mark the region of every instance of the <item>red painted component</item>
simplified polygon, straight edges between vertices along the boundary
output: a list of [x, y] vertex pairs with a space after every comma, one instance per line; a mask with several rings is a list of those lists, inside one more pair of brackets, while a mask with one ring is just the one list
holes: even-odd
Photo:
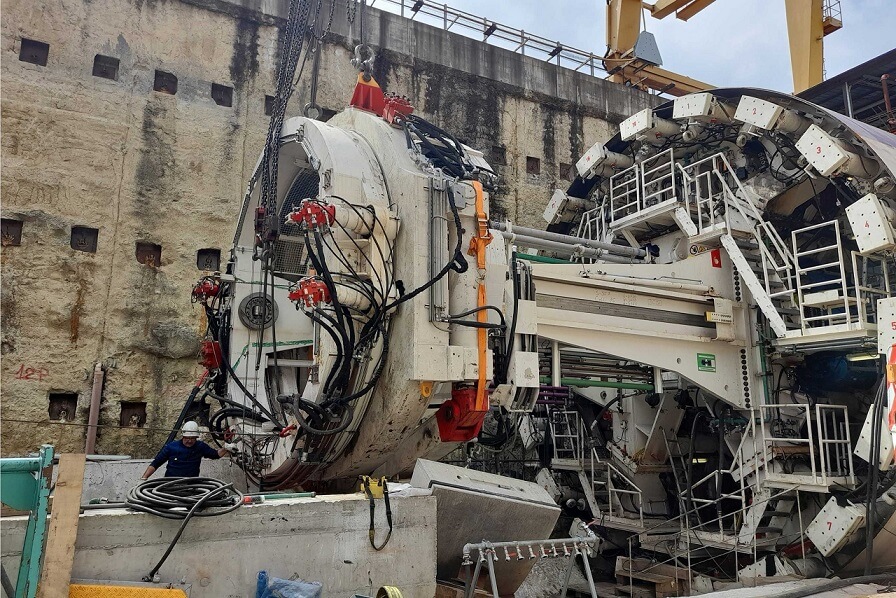
[[296, 302], [303, 301], [306, 307], [313, 307], [321, 303], [329, 303], [330, 299], [329, 292], [324, 282], [318, 279], [311, 277], [306, 277], [299, 281], [298, 285], [289, 292], [288, 298], [292, 301]]
[[314, 229], [320, 226], [330, 226], [335, 220], [335, 206], [326, 204], [315, 200], [311, 200], [305, 199], [301, 205], [287, 216], [288, 222], [299, 224], [303, 223], [310, 229]]
[[405, 117], [409, 115], [413, 112], [414, 108], [410, 103], [409, 98], [394, 95], [385, 98], [385, 106], [382, 115], [385, 120], [391, 124], [393, 124], [397, 116]]
[[367, 74], [368, 80], [365, 80], [365, 73], [359, 73], [357, 84], [350, 102], [350, 106], [372, 112], [378, 115], [382, 115], [385, 103], [385, 99], [382, 90], [374, 79]]
[[488, 410], [488, 404], [477, 406], [476, 402], [477, 392], [475, 387], [467, 387], [452, 389], [452, 398], [441, 405], [436, 415], [440, 438], [441, 442], [465, 442], [476, 438], [481, 429], [486, 414]]
[[219, 369], [222, 361], [222, 353], [219, 341], [207, 340], [203, 340], [200, 348], [199, 363], [210, 370]]
[[717, 248], [712, 250], [711, 251], [711, 264], [713, 268], [722, 268], [721, 250]]
[[806, 538], [805, 540], [788, 545], [781, 550], [781, 554], [789, 558], [794, 558], [802, 555], [804, 550], [807, 554], [815, 549], [815, 545], [810, 539]]
[[194, 301], [204, 301], [217, 295], [220, 289], [218, 282], [210, 278], [207, 277], [203, 278], [195, 284], [192, 290], [192, 297]]
[[284, 438], [290, 435], [290, 432], [297, 429], [297, 426], [294, 424], [287, 426], [280, 430], [278, 434], [279, 438]]

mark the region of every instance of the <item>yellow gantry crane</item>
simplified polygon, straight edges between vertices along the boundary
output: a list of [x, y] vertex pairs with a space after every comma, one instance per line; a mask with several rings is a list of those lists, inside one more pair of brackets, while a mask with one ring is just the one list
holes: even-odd
[[[657, 0], [653, 3], [636, 0], [606, 0], [607, 50], [603, 62], [613, 81], [679, 96], [712, 88], [710, 84], [660, 68], [658, 51], [652, 36], [641, 28], [642, 9], [655, 18], [662, 19], [674, 14], [677, 18], [686, 21], [712, 4], [716, 0]], [[794, 86], [794, 92], [798, 93], [821, 82], [823, 78], [823, 37], [842, 27], [839, 0], [784, 0], [785, 4]]]

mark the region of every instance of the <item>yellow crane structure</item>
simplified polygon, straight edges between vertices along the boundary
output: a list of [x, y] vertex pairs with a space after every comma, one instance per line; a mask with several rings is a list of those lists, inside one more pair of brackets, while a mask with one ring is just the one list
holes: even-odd
[[[712, 4], [716, 0], [656, 0], [653, 4], [639, 0], [606, 0], [607, 48], [603, 62], [613, 81], [679, 96], [712, 88], [712, 85], [662, 68], [643, 53], [637, 52], [637, 46], [642, 38], [641, 17], [644, 10], [656, 19], [663, 19], [673, 14], [679, 19], [686, 21]], [[784, 0], [786, 13], [795, 94], [821, 82], [823, 78], [823, 37], [841, 28], [839, 0]]]

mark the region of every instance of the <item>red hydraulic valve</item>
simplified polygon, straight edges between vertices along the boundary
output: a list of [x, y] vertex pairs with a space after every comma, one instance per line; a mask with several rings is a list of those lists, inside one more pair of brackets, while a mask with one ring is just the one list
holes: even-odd
[[192, 290], [192, 297], [194, 301], [204, 301], [217, 295], [220, 289], [218, 282], [213, 279], [208, 277], [204, 277], [195, 284]]
[[382, 115], [385, 120], [391, 124], [393, 124], [397, 116], [405, 117], [411, 114], [414, 109], [407, 97], [395, 96], [389, 96], [385, 99], [385, 103]]
[[301, 204], [299, 208], [290, 213], [287, 217], [287, 223], [300, 224], [304, 223], [309, 229], [313, 229], [319, 226], [330, 226], [335, 220], [335, 206], [326, 204], [315, 200], [309, 200], [305, 199]]
[[200, 348], [199, 363], [210, 370], [219, 369], [222, 361], [222, 353], [219, 341], [207, 340], [203, 340]]
[[302, 301], [306, 307], [314, 307], [321, 303], [329, 303], [330, 299], [329, 292], [324, 282], [316, 278], [310, 277], [306, 277], [299, 281], [297, 286], [290, 291], [288, 296], [291, 301], [297, 302]]

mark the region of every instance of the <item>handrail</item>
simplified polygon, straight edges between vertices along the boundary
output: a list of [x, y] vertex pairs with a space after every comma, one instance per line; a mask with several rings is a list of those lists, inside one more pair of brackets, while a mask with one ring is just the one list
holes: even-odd
[[[797, 489], [799, 485], [795, 484], [763, 498], [759, 498], [755, 495], [752, 504], [700, 524], [704, 526], [719, 522], [723, 519], [740, 515], [745, 516], [748, 508], [779, 499]], [[633, 540], [643, 537], [648, 537], [650, 532], [676, 521], [688, 523], [689, 516], [695, 514], [706, 506], [699, 506], [689, 511], [685, 511], [675, 517], [654, 526], [632, 534], [628, 537], [629, 549], [629, 563], [633, 557]], [[728, 554], [734, 554], [736, 559], [739, 552], [739, 548], [743, 545], [738, 537], [733, 536], [734, 546], [730, 549], [719, 554], [712, 555], [703, 561], [690, 562], [691, 551], [687, 551], [688, 563], [687, 567], [690, 572], [695, 565], [712, 560], [717, 560]], [[678, 567], [678, 554], [673, 554], [667, 559], [658, 561], [643, 569], [639, 569], [638, 572], [647, 572], [661, 565], [673, 563]], [[686, 536], [688, 543], [695, 537], [700, 541], [699, 536], [693, 536], [691, 529], [687, 528], [670, 535]], [[755, 535], [753, 539], [754, 559], [755, 562]]]
[[[792, 294], [795, 283], [793, 279], [795, 259], [788, 246], [774, 227], [764, 219], [761, 211], [754, 201], [752, 193], [741, 184], [724, 153], [719, 152], [690, 164], [685, 167], [678, 163], [683, 185], [687, 189], [692, 189], [692, 193], [685, 193], [686, 209], [691, 213], [691, 194], [695, 195], [693, 205], [697, 218], [696, 224], [699, 232], [715, 231], [720, 223], [717, 212], [718, 201], [723, 201], [726, 208], [732, 208], [749, 224], [762, 261], [762, 282], [769, 297]], [[768, 274], [773, 270], [783, 287], [784, 291], [772, 292], [772, 280]], [[723, 222], [726, 229], [731, 230], [730, 211], [725, 208]], [[716, 193], [712, 191], [713, 180], [721, 187]], [[703, 185], [706, 189], [706, 197], [703, 197]], [[733, 181], [733, 189], [729, 181]]]
[[[578, 49], [544, 37], [499, 23], [495, 21], [428, 0], [381, 0], [384, 4], [382, 9], [411, 19], [420, 18], [421, 22], [426, 19], [428, 24], [441, 27], [445, 31], [455, 28], [463, 36], [477, 39], [467, 33], [474, 33], [479, 40], [514, 52], [540, 59], [577, 72], [584, 68], [591, 76], [605, 77], [607, 72], [603, 65], [603, 57], [592, 52]], [[369, 5], [374, 7], [378, 0], [371, 0]]]

